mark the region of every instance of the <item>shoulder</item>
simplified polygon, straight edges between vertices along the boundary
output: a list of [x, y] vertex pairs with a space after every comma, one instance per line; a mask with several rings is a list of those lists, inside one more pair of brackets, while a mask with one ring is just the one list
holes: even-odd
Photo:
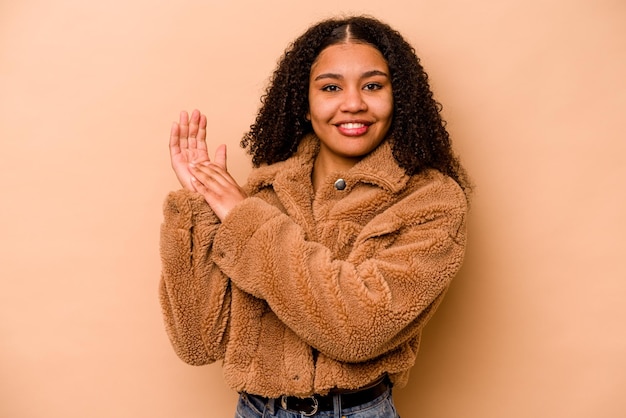
[[414, 226], [427, 224], [433, 221], [441, 227], [450, 229], [453, 234], [461, 230], [465, 222], [467, 211], [467, 200], [461, 187], [451, 178], [435, 170], [427, 170], [423, 172], [410, 177], [405, 187], [400, 194], [395, 204], [390, 207], [387, 214], [397, 223], [405, 226], [414, 225]]
[[409, 178], [404, 192], [427, 202], [447, 202], [451, 204], [466, 207], [466, 197], [460, 185], [452, 178], [434, 169], [428, 169]]

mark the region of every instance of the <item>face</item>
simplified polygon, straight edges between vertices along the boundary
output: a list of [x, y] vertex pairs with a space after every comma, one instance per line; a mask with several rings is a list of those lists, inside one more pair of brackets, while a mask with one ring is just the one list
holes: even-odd
[[393, 110], [393, 95], [388, 65], [380, 52], [370, 45], [358, 43], [346, 43], [329, 46], [320, 53], [311, 68], [309, 90], [309, 111], [307, 115], [311, 122], [314, 131], [321, 141], [319, 157], [336, 166], [351, 166], [375, 149], [384, 139], [391, 125]]

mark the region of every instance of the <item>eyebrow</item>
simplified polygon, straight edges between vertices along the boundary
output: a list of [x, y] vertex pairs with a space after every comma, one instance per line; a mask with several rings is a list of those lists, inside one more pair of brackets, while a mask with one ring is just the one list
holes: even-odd
[[[344, 79], [343, 75], [334, 73], [324, 73], [315, 77], [314, 81], [317, 81], [323, 79]], [[375, 76], [383, 76], [389, 78], [388, 74], [382, 71], [378, 70], [372, 70], [366, 72], [362, 74], [361, 78], [367, 78]]]

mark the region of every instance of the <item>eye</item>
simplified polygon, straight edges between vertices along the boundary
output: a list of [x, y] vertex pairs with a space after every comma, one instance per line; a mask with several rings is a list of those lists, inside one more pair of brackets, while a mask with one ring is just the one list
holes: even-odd
[[376, 83], [372, 82], [373, 83], [366, 83], [364, 87], [363, 86], [364, 90], [368, 90], [372, 91], [374, 90], [378, 90], [382, 89], [382, 85], [380, 83]]
[[322, 87], [321, 90], [327, 92], [335, 92], [340, 90], [339, 86], [331, 84], [330, 84]]

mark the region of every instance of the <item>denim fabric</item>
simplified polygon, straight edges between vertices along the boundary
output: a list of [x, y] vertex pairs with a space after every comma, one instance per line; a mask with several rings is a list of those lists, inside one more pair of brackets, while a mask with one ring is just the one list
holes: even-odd
[[[352, 408], [341, 409], [339, 404], [338, 397], [335, 398], [335, 411], [321, 411], [311, 417], [318, 418], [399, 418], [391, 394], [391, 388], [374, 400]], [[299, 412], [280, 408], [280, 399], [271, 399], [268, 401], [253, 395], [241, 394], [238, 403], [235, 418], [301, 418], [306, 417]]]

